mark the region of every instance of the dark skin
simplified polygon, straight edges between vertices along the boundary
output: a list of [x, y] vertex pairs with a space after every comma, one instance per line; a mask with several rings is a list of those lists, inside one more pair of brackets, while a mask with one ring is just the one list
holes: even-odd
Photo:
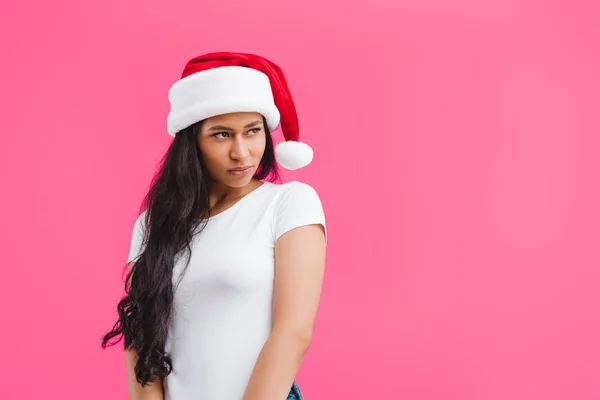
[[[263, 156], [266, 144], [266, 134], [262, 115], [255, 112], [237, 112], [210, 117], [202, 122], [198, 138], [198, 144], [210, 177], [209, 183], [211, 216], [221, 213], [233, 205], [243, 197], [263, 184], [259, 181], [253, 178]], [[231, 171], [235, 168], [249, 167], [246, 171]]]

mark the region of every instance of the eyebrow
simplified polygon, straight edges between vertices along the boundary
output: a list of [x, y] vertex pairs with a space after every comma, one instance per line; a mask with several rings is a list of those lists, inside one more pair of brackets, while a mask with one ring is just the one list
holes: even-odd
[[[233, 128], [221, 125], [216, 125], [218, 126], [214, 126], [208, 129], [209, 131], [220, 130], [227, 130], [231, 131], [234, 130]], [[245, 129], [259, 125], [263, 122], [259, 120], [257, 120], [244, 126], [244, 130]]]

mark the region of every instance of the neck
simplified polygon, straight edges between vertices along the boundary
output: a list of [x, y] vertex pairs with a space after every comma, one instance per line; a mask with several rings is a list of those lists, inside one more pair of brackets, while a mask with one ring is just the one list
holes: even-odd
[[258, 187], [263, 183], [258, 180], [253, 178], [247, 185], [239, 188], [234, 188], [212, 181], [209, 185], [210, 195], [209, 193], [210, 207], [212, 209], [221, 206], [226, 205], [231, 202], [235, 202], [249, 193]]

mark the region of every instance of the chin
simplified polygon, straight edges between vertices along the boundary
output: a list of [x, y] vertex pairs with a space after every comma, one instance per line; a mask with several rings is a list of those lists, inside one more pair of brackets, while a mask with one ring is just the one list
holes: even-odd
[[239, 178], [235, 178], [227, 177], [227, 180], [224, 181], [225, 185], [232, 188], [242, 188], [246, 186], [252, 181], [253, 177], [254, 176], [250, 175], [247, 177]]

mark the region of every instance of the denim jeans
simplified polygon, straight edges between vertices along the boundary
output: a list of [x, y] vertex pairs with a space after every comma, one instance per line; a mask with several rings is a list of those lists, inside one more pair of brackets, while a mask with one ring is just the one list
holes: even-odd
[[298, 384], [294, 381], [294, 382], [291, 389], [289, 394], [286, 400], [304, 400]]

